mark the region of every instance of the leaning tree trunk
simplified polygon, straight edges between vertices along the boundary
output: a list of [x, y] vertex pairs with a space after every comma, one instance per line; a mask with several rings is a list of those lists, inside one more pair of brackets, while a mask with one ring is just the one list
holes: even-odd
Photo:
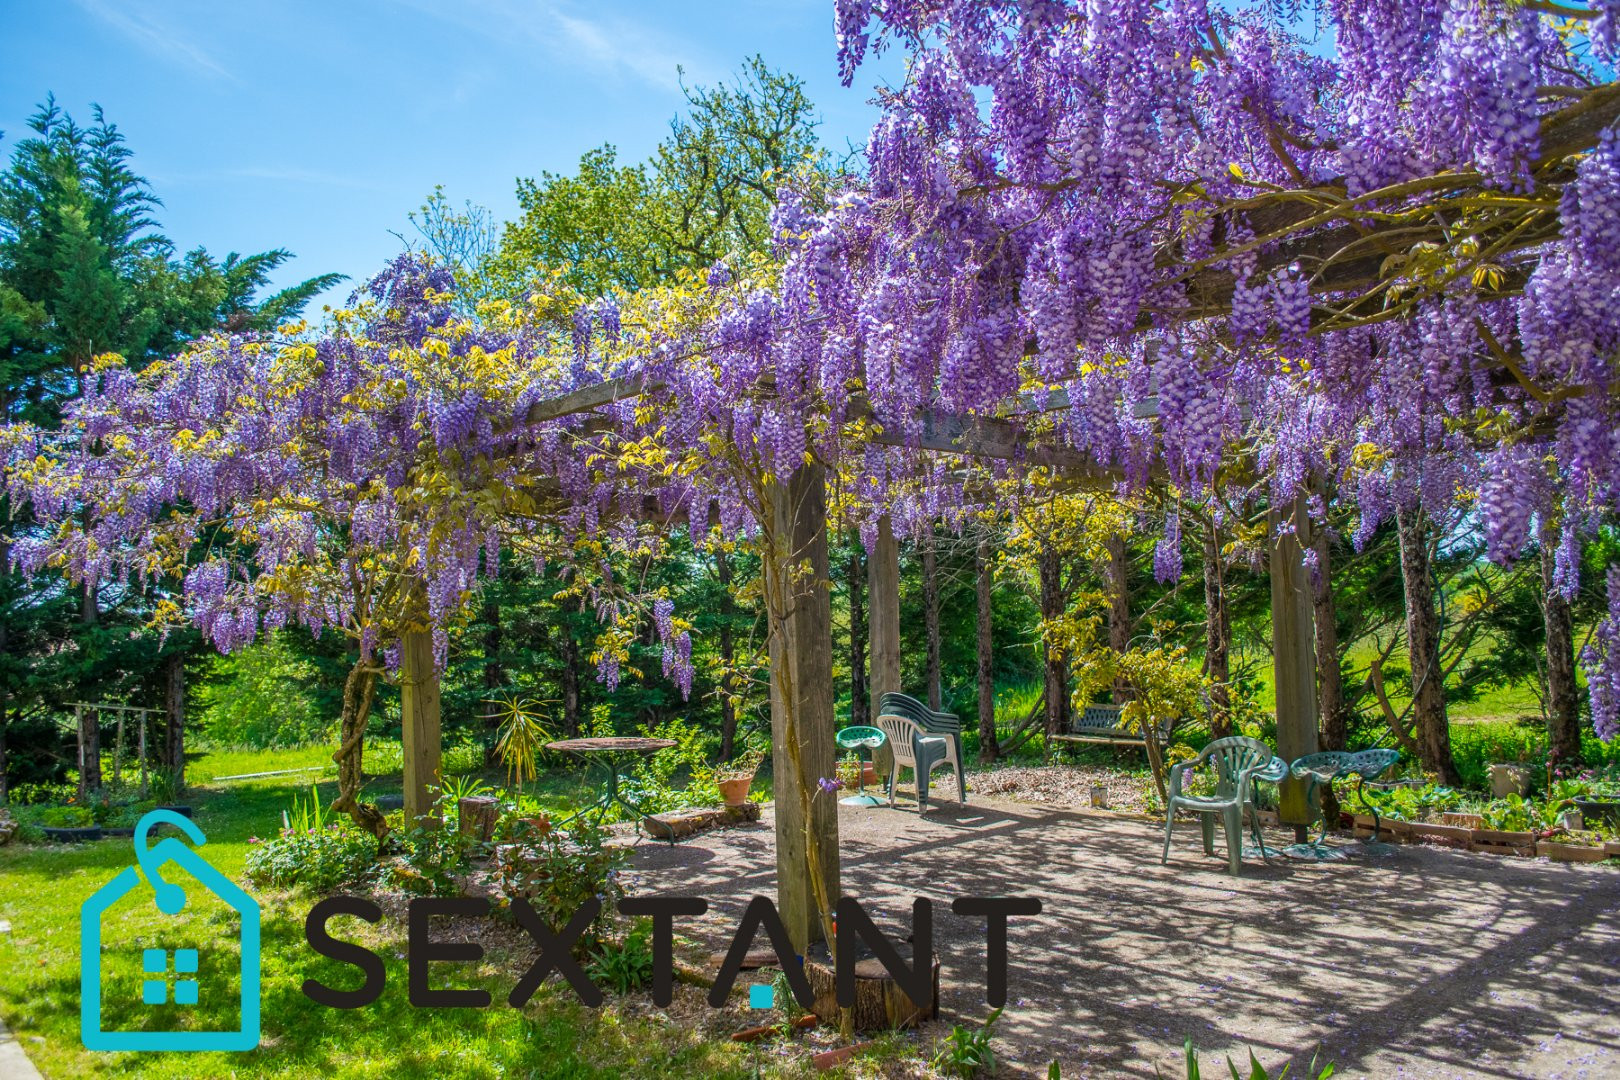
[[717, 580], [721, 587], [720, 607], [719, 652], [722, 669], [721, 688], [721, 707], [722, 717], [720, 755], [721, 761], [728, 761], [734, 756], [737, 721], [737, 713], [734, 699], [735, 685], [733, 670], [735, 653], [731, 621], [734, 613], [731, 592], [732, 577], [728, 558], [723, 548], [716, 547], [716, 566]]
[[851, 548], [848, 564], [849, 589], [851, 710], [851, 724], [864, 726], [870, 722], [871, 706], [869, 695], [868, 662], [869, 634], [865, 595], [867, 572], [864, 556], [864, 547], [856, 532]]
[[931, 709], [938, 710], [942, 707], [941, 668], [940, 601], [937, 573], [937, 558], [934, 527], [930, 524], [922, 539], [921, 546], [924, 601], [924, 621], [927, 652], [926, 669], [926, 680], [928, 704]]
[[992, 617], [992, 578], [991, 547], [988, 538], [980, 539], [975, 556], [977, 697], [980, 750], [980, 762], [987, 764], [994, 762], [998, 755], [997, 737], [994, 708]]
[[380, 669], [362, 658], [354, 664], [345, 682], [340, 733], [340, 747], [333, 757], [339, 768], [339, 795], [332, 805], [332, 810], [349, 814], [355, 823], [381, 840], [389, 831], [383, 816], [374, 805], [359, 801], [364, 780], [362, 768], [364, 738]]
[[[166, 676], [166, 708], [165, 769], [172, 777], [176, 793], [184, 788], [184, 726], [186, 706], [185, 656], [178, 653], [168, 657]], [[141, 721], [145, 723], [144, 713]]]
[[1556, 528], [1544, 525], [1540, 537], [1544, 627], [1547, 656], [1546, 681], [1550, 764], [1554, 769], [1579, 766], [1582, 761], [1577, 683], [1576, 678], [1573, 616], [1570, 605], [1553, 582], [1558, 539]]
[[1204, 552], [1204, 581], [1207, 618], [1206, 629], [1205, 672], [1211, 682], [1210, 696], [1212, 733], [1216, 739], [1234, 734], [1230, 694], [1230, 660], [1231, 634], [1230, 613], [1224, 581], [1224, 571], [1218, 527], [1212, 519], [1205, 533]]
[[1441, 639], [1428, 546], [1430, 526], [1421, 508], [1397, 509], [1397, 527], [1407, 615], [1407, 635], [1412, 673], [1413, 710], [1416, 740], [1423, 768], [1436, 774], [1440, 783], [1454, 786], [1459, 780], [1452, 754], [1441, 658]]
[[[1121, 535], [1109, 536], [1106, 542], [1107, 565], [1106, 572], [1109, 600], [1108, 628], [1110, 648], [1118, 655], [1123, 656], [1129, 651], [1131, 635], [1131, 615], [1125, 538]], [[1122, 675], [1115, 683], [1112, 692], [1115, 704], [1123, 704], [1130, 699], [1130, 687]]]
[[[1049, 736], [1059, 734], [1066, 730], [1069, 711], [1069, 677], [1065, 659], [1047, 640], [1043, 645], [1044, 667], [1044, 700], [1046, 715], [1046, 731]], [[1043, 543], [1040, 548], [1038, 562], [1040, 593], [1040, 609], [1043, 620], [1050, 626], [1064, 615], [1061, 585], [1061, 561], [1055, 548]]]

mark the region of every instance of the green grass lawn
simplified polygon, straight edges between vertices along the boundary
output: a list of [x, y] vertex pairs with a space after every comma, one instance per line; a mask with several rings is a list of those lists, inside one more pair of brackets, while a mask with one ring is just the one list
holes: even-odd
[[[749, 1050], [726, 1040], [705, 1039], [693, 1026], [661, 1022], [612, 1006], [586, 1010], [550, 978], [523, 1010], [506, 1008], [505, 997], [527, 965], [527, 957], [493, 950], [479, 965], [437, 966], [434, 985], [488, 988], [496, 1004], [484, 1010], [415, 1010], [408, 1003], [403, 921], [387, 917], [375, 927], [346, 916], [332, 922], [333, 934], [363, 943], [385, 958], [388, 987], [376, 1004], [349, 1012], [319, 1007], [300, 991], [306, 976], [343, 989], [358, 985], [356, 969], [318, 956], [304, 941], [303, 920], [315, 898], [305, 893], [253, 890], [263, 912], [263, 1036], [259, 1049], [245, 1053], [91, 1053], [82, 1048], [79, 1025], [79, 908], [86, 899], [134, 859], [128, 839], [81, 845], [0, 847], [0, 918], [11, 922], [12, 932], [0, 935], [0, 1015], [47, 1078], [118, 1073], [141, 1076], [416, 1077], [747, 1077], [756, 1074]], [[203, 993], [196, 1008], [140, 1004], [141, 950], [197, 947], [201, 958], [199, 982], [228, 969], [234, 987], [236, 919], [199, 898], [176, 917], [159, 914], [144, 883], [106, 915], [103, 966], [109, 1026], [158, 1026], [185, 1011], [202, 1028], [229, 1028], [238, 1004], [233, 993]], [[276, 835], [282, 809], [315, 781], [324, 802], [335, 796], [335, 781], [319, 772], [222, 784], [211, 777], [321, 764], [329, 749], [206, 753], [191, 769], [196, 821], [209, 838], [203, 852], [214, 867], [241, 884], [250, 837]], [[536, 786], [561, 809], [587, 790], [579, 770], [553, 770]], [[805, 1066], [768, 1062], [765, 1075], [797, 1075]], [[374, 790], [397, 790], [397, 780], [374, 782]]]

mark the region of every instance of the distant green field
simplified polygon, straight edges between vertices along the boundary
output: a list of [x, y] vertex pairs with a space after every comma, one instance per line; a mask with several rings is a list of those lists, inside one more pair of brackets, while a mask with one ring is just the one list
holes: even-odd
[[[1454, 701], [1448, 707], [1448, 715], [1454, 720], [1512, 720], [1528, 716], [1540, 717], [1540, 706], [1534, 688], [1527, 684], [1488, 690], [1472, 701]], [[1234, 670], [1241, 664], [1248, 668], [1254, 681], [1256, 700], [1265, 711], [1275, 709], [1275, 690], [1270, 654], [1244, 653], [1234, 654]], [[1368, 640], [1352, 648], [1349, 655], [1352, 666], [1362, 672], [1379, 653], [1376, 645]], [[1387, 687], [1392, 705], [1399, 711], [1410, 701], [1409, 687], [1405, 679], [1389, 678]], [[1398, 650], [1389, 661], [1391, 667], [1407, 668], [1407, 658], [1404, 651]], [[1584, 673], [1577, 671], [1578, 683], [1585, 688]]]

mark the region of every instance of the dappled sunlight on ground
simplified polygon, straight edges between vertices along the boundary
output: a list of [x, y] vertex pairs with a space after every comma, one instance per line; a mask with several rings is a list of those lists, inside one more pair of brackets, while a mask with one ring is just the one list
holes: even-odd
[[[1004, 1059], [1042, 1077], [1053, 1058], [1062, 1061], [1064, 1077], [1180, 1075], [1180, 1045], [1189, 1034], [1200, 1048], [1244, 1060], [1249, 1046], [1273, 1073], [1289, 1060], [1299, 1076], [1318, 1049], [1348, 1077], [1620, 1077], [1620, 873], [1609, 867], [1563, 865], [1428, 848], [1404, 848], [1385, 858], [1314, 864], [1246, 860], [1241, 878], [1226, 875], [1224, 852], [1205, 857], [1194, 823], [1179, 825], [1168, 866], [1159, 864], [1163, 827], [1153, 820], [1000, 801], [975, 794], [969, 807], [943, 798], [920, 818], [914, 806], [840, 809], [843, 891], [861, 900], [885, 929], [903, 935], [915, 895], [936, 900], [936, 947], [941, 959], [942, 1024], [983, 1017], [984, 924], [950, 914], [949, 901], [959, 896], [1034, 895], [1045, 903], [1041, 917], [1011, 920], [1010, 1001], [996, 1041]], [[706, 896], [713, 907], [694, 933], [721, 949], [749, 896], [774, 892], [774, 839], [769, 810], [762, 824], [703, 835], [677, 846], [641, 843], [632, 891]]]

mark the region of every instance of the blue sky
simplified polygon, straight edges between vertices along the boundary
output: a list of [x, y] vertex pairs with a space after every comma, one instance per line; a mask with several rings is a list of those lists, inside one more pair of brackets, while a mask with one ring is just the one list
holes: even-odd
[[[285, 246], [299, 256], [281, 274], [282, 282], [333, 270], [363, 278], [401, 247], [389, 230], [407, 231], [406, 215], [439, 183], [454, 202], [470, 198], [508, 219], [515, 213], [514, 180], [546, 170], [568, 171], [586, 149], [611, 141], [628, 160], [648, 155], [681, 105], [676, 66], [684, 66], [688, 82], [712, 83], [732, 73], [753, 52], [807, 80], [826, 144], [862, 143], [874, 117], [870, 87], [880, 77], [896, 78], [896, 58], [865, 68], [847, 91], [837, 83], [831, 0], [726, 0], [704, 4], [629, 0], [0, 0], [0, 153], [8, 157], [36, 104], [50, 91], [81, 122], [99, 102], [136, 150], [135, 165], [164, 201], [161, 225], [183, 250], [201, 244], [217, 254]], [[327, 295], [334, 303], [347, 295], [348, 284]]]

